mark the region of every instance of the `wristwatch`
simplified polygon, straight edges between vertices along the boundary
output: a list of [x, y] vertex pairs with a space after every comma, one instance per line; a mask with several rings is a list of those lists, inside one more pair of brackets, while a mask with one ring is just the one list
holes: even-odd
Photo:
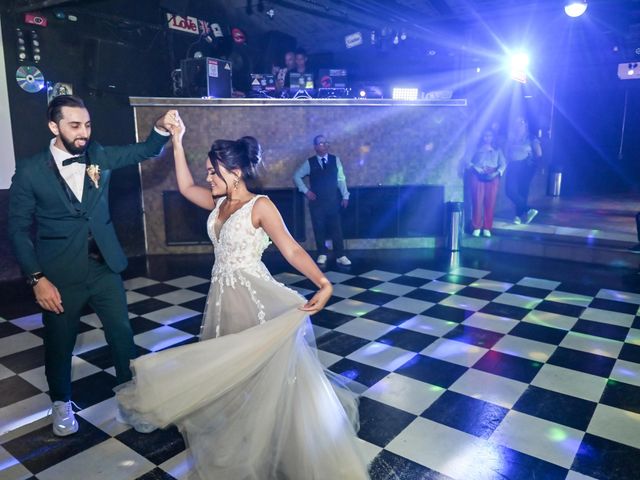
[[40, 279], [44, 277], [44, 274], [41, 272], [37, 272], [27, 276], [27, 284], [32, 287], [33, 287], [38, 283]]

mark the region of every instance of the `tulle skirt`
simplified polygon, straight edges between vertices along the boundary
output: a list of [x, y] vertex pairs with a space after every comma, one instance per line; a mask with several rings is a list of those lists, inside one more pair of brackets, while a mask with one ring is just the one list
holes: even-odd
[[[367, 467], [357, 445], [357, 399], [339, 380], [337, 376], [325, 370], [317, 357], [311, 324], [307, 315], [298, 309], [306, 300], [267, 275], [240, 272], [230, 280], [214, 281], [209, 294], [200, 342], [143, 356], [132, 362], [135, 379], [117, 389], [117, 398], [121, 405], [160, 428], [175, 424], [184, 437], [193, 466], [192, 478], [203, 480], [275, 480], [368, 479]], [[215, 331], [223, 336], [211, 338]]]

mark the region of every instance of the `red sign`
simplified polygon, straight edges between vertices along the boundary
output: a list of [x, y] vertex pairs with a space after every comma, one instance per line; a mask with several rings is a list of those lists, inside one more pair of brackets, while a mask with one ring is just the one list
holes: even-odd
[[195, 34], [199, 34], [198, 19], [194, 17], [183, 17], [169, 13], [167, 13], [168, 24], [169, 28], [189, 33]]
[[46, 17], [38, 13], [26, 13], [24, 19], [25, 23], [30, 24], [46, 27], [48, 22], [47, 21]]
[[231, 31], [232, 37], [234, 42], [240, 44], [241, 44], [245, 43], [246, 39], [244, 32], [238, 28], [233, 28]]

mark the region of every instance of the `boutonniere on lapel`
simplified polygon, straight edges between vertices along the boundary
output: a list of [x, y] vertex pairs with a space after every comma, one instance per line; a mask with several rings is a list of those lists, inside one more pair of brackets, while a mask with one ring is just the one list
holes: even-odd
[[96, 189], [100, 188], [99, 187], [99, 183], [101, 171], [99, 165], [93, 164], [87, 166], [86, 171], [89, 178], [92, 182]]

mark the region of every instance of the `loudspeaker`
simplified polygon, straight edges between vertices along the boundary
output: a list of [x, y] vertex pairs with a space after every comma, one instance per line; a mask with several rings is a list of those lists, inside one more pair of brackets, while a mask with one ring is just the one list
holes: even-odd
[[114, 42], [97, 39], [88, 39], [85, 45], [85, 85], [92, 90], [124, 94], [132, 96], [165, 96], [168, 92], [169, 81], [163, 71], [164, 61], [152, 52], [146, 52], [134, 45]]
[[210, 97], [219, 98], [227, 98], [231, 97], [232, 85], [231, 81], [232, 77], [232, 65], [230, 61], [213, 58], [205, 57], [201, 58], [192, 58], [181, 60], [182, 84], [183, 97], [196, 98]]

